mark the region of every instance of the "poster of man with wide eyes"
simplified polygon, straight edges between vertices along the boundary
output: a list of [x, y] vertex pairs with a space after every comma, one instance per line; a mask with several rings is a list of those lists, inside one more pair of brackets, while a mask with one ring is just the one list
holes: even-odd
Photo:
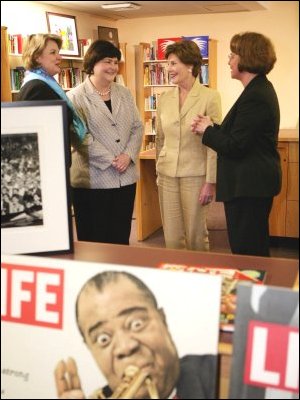
[[221, 278], [204, 274], [190, 274], [159, 269], [84, 262], [26, 256], [7, 256], [2, 256], [1, 277], [1, 344], [2, 348], [1, 365], [2, 378], [1, 389], [3, 399], [26, 398], [130, 398], [135, 399], [162, 398], [203, 399], [216, 398], [217, 380], [217, 365]]

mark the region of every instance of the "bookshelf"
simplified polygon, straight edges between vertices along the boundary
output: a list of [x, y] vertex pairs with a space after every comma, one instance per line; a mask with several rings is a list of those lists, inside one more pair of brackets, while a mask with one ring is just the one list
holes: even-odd
[[12, 98], [10, 82], [10, 69], [8, 53], [8, 44], [7, 27], [2, 27], [1, 25], [1, 101], [5, 102], [9, 102], [12, 101]]
[[[1, 27], [1, 101], [12, 101], [17, 100], [17, 97], [23, 77], [25, 71], [22, 66], [22, 53], [9, 53], [9, 45], [7, 29], [6, 27]], [[83, 71], [83, 57], [71, 57], [63, 56], [61, 66], [62, 70], [57, 79], [66, 92], [81, 83], [85, 78], [85, 74]], [[119, 65], [119, 75], [122, 75], [122, 79], [118, 78], [125, 86], [127, 81], [126, 70], [126, 65], [125, 61], [126, 57], [126, 43], [121, 43], [120, 47], [123, 57]]]
[[269, 221], [270, 235], [276, 237], [299, 238], [299, 132], [295, 129], [280, 129], [279, 134], [278, 149], [280, 156], [282, 172], [282, 186], [281, 191], [274, 199]]
[[[169, 83], [165, 67], [167, 64], [167, 60], [150, 60], [144, 55], [151, 54], [150, 47], [150, 43], [141, 43], [135, 47], [135, 62], [136, 96], [137, 105], [145, 128], [139, 160], [140, 174], [140, 179], [137, 186], [136, 204], [137, 236], [137, 240], [144, 240], [162, 226], [161, 221], [158, 194], [156, 182], [155, 149], [155, 130], [156, 104], [159, 98], [159, 94], [175, 86]], [[208, 50], [208, 58], [203, 59], [208, 71], [208, 86], [216, 89], [217, 85], [217, 41], [213, 39], [209, 39]]]

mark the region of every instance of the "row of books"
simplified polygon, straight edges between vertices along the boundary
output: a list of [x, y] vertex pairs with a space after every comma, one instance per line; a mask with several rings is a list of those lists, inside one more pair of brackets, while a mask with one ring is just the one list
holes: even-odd
[[156, 144], [154, 140], [151, 140], [145, 144], [145, 148], [146, 152], [147, 150], [151, 150], [156, 148]]
[[156, 117], [154, 116], [151, 118], [149, 118], [145, 120], [144, 129], [145, 135], [156, 135]]
[[159, 99], [160, 94], [159, 93], [155, 93], [157, 94], [154, 94], [145, 98], [145, 110], [156, 110]]
[[199, 48], [200, 53], [201, 51], [202, 58], [208, 58], [208, 50], [209, 36], [205, 35], [200, 35], [196, 36], [186, 36], [167, 38], [161, 38], [156, 41], [152, 41], [151, 46], [147, 48], [145, 48], [144, 53], [144, 61], [155, 60], [165, 60], [165, 53], [167, 46], [179, 41], [186, 40], [191, 40], [195, 42]]
[[22, 54], [23, 44], [23, 38], [21, 34], [8, 34], [8, 52], [12, 54]]
[[158, 64], [154, 64], [146, 65], [144, 67], [144, 85], [167, 85], [172, 84], [169, 77], [166, 64], [156, 63]]
[[79, 53], [80, 57], [84, 57], [88, 49], [92, 42], [92, 39], [90, 38], [86, 39], [79, 39], [78, 42]]
[[[23, 48], [23, 44], [25, 37], [24, 37], [20, 34], [8, 34], [8, 52], [11, 54], [18, 54], [16, 55], [22, 54]], [[79, 56], [83, 58], [92, 42], [92, 38], [87, 38], [89, 39], [78, 39]]]
[[85, 78], [85, 73], [79, 68], [62, 68], [60, 73], [58, 75], [58, 81], [60, 85], [64, 88], [72, 88], [77, 86], [81, 83], [82, 83]]
[[16, 91], [20, 90], [25, 74], [25, 68], [23, 67], [16, 67], [15, 69], [11, 69], [10, 72], [11, 90]]
[[209, 83], [209, 68], [207, 64], [205, 64], [201, 66], [201, 70], [200, 81], [203, 85], [208, 85]]

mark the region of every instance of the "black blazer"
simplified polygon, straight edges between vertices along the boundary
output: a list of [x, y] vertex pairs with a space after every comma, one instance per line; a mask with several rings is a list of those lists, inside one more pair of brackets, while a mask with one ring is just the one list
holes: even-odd
[[281, 173], [280, 158], [277, 149], [280, 115], [279, 106], [277, 96], [272, 84], [264, 75], [259, 75], [251, 80], [229, 112], [220, 126], [208, 127], [203, 136], [203, 143], [217, 152], [218, 156], [217, 167], [217, 176], [216, 199], [220, 201], [229, 201], [238, 197], [272, 197], [278, 194], [281, 188]]
[[[21, 89], [18, 96], [18, 100], [21, 101], [44, 100], [62, 100], [60, 96], [45, 82], [38, 79], [33, 79], [25, 84]], [[72, 122], [72, 113], [68, 106], [67, 109], [68, 127]]]
[[[62, 100], [60, 96], [46, 83], [38, 79], [33, 79], [25, 84], [21, 89], [18, 96], [18, 101], [46, 100]], [[70, 168], [71, 164], [71, 129], [73, 118], [71, 109], [67, 106], [67, 117], [68, 127], [67, 144], [66, 142], [67, 150], [67, 155], [68, 159], [67, 161]]]

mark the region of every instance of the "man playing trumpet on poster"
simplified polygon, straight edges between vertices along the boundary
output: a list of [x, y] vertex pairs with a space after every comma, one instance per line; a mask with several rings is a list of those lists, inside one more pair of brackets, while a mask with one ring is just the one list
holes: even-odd
[[[193, 399], [215, 398], [215, 385], [216, 355], [188, 355], [180, 359], [168, 328], [164, 311], [158, 307], [155, 296], [151, 291], [139, 278], [126, 272], [106, 271], [91, 278], [82, 288], [77, 298], [76, 309], [76, 315], [78, 327], [85, 342], [92, 354], [99, 368], [107, 380], [108, 386], [95, 391], [90, 398], [123, 398], [141, 399], [158, 398], [165, 399], [170, 398]], [[55, 378], [58, 397], [62, 399], [81, 399], [85, 398], [81, 385], [76, 364], [72, 358], [66, 361], [60, 361], [55, 370]]]

